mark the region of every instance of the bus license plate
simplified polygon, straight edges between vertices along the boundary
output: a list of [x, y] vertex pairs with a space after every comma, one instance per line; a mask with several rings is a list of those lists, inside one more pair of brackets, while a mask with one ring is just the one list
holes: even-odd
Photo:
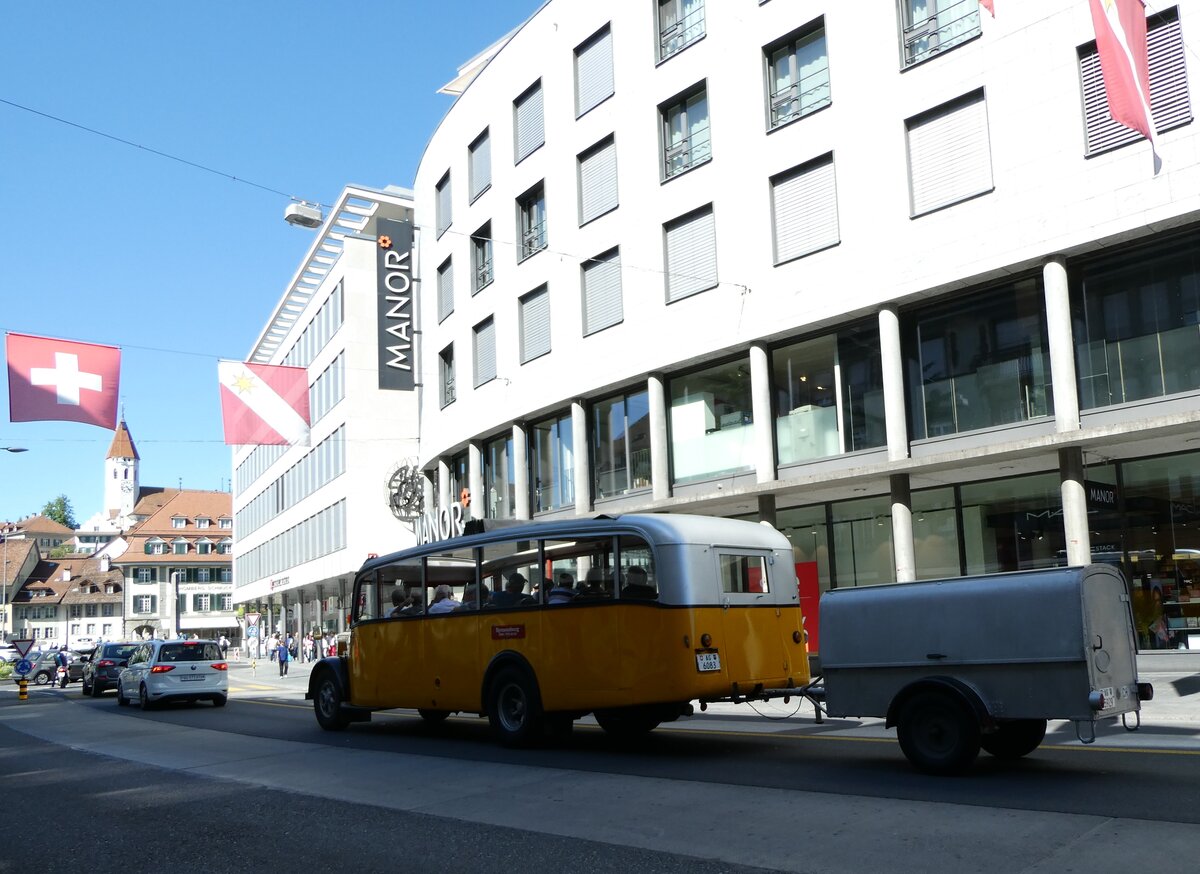
[[719, 653], [715, 652], [705, 652], [701, 653], [696, 653], [697, 672], [709, 672], [720, 671], [721, 667]]

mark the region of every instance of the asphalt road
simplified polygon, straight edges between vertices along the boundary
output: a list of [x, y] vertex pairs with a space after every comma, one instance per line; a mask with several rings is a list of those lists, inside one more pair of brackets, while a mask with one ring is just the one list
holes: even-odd
[[893, 734], [868, 723], [771, 720], [741, 711], [710, 713], [657, 731], [638, 744], [619, 743], [582, 722], [568, 741], [537, 749], [509, 750], [494, 745], [479, 718], [455, 718], [439, 728], [398, 710], [341, 733], [322, 733], [302, 697], [304, 679], [238, 669], [232, 674], [233, 694], [227, 707], [179, 706], [151, 711], [117, 707], [114, 698], [84, 699], [78, 688], [34, 690], [26, 703], [0, 695], [0, 786], [34, 800], [105, 811], [62, 835], [0, 845], [0, 871], [67, 870], [84, 857], [89, 871], [157, 870], [182, 860], [210, 872], [274, 863], [418, 871], [738, 871], [744, 864], [770, 870], [826, 872], [889, 871], [1123, 871], [1173, 864], [1195, 853], [1200, 834], [1200, 747], [1191, 724], [1157, 726], [1139, 737], [1113, 729], [1092, 746], [1083, 746], [1059, 723], [1043, 748], [1016, 764], [982, 758], [967, 777], [936, 780], [916, 773], [900, 753]]

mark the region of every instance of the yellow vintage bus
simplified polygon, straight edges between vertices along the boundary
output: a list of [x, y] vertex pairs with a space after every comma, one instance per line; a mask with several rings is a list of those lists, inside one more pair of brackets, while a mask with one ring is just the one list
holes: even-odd
[[570, 731], [574, 720], [590, 713], [608, 733], [639, 734], [692, 712], [692, 702], [757, 700], [811, 682], [791, 545], [781, 533], [762, 524], [696, 515], [630, 515], [509, 525], [431, 543], [367, 561], [355, 577], [348, 647], [314, 666], [306, 697], [314, 702], [315, 718], [325, 730], [340, 730], [380, 709], [415, 708], [424, 719], [437, 723], [455, 712], [486, 715], [498, 740], [510, 745]]

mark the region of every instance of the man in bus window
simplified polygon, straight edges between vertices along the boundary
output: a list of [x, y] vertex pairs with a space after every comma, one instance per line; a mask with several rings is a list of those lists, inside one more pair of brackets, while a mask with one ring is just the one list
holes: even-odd
[[474, 611], [480, 608], [480, 606], [487, 606], [490, 600], [490, 591], [485, 583], [478, 586], [473, 583], [469, 583], [464, 589], [462, 604], [456, 608], [454, 612]]
[[557, 575], [555, 587], [550, 590], [548, 601], [549, 604], [561, 604], [568, 603], [575, 597], [574, 580], [570, 573], [562, 572]]
[[432, 615], [437, 614], [450, 613], [460, 606], [460, 602], [453, 598], [451, 587], [447, 584], [441, 584], [436, 587], [434, 598], [429, 608], [428, 613]]
[[592, 567], [586, 572], [585, 581], [578, 593], [578, 597], [601, 598], [610, 597], [611, 594], [606, 586], [602, 569], [598, 567]]
[[534, 602], [524, 591], [527, 580], [519, 571], [515, 571], [507, 577], [503, 591], [496, 592], [491, 599], [490, 606], [497, 607], [510, 607]]
[[632, 566], [626, 571], [621, 593], [623, 597], [630, 598], [653, 599], [657, 594], [653, 586], [649, 584], [647, 572], [640, 566]]

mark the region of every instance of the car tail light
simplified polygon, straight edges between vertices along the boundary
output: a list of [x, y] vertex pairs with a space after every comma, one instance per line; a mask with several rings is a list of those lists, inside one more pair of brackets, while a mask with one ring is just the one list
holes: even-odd
[[216, 670], [221, 671], [225, 671], [229, 668], [227, 662], [218, 662], [212, 664], [211, 667]]
[[174, 670], [175, 666], [173, 665], [156, 665], [151, 668], [150, 673], [154, 674], [165, 673]]
[[115, 665], [115, 661], [108, 659], [102, 659], [96, 663], [95, 667], [100, 668], [111, 667]]

